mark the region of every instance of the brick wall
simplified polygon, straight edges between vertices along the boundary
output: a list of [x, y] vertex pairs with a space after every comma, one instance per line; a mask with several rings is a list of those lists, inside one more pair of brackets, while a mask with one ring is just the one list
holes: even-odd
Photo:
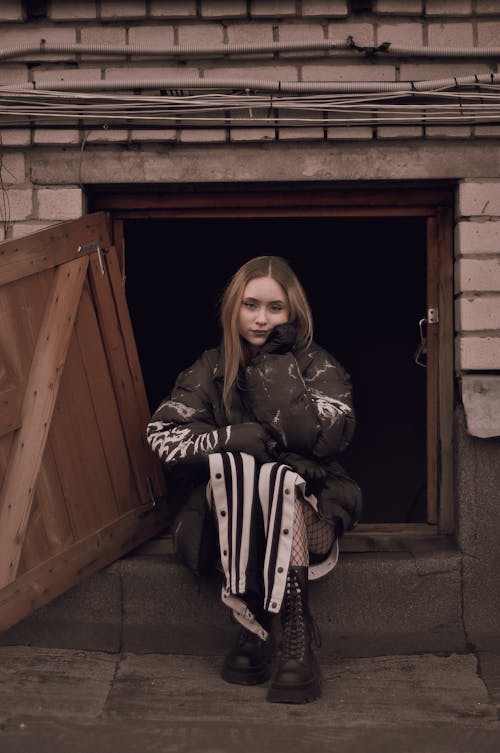
[[[333, 123], [327, 127], [310, 123], [299, 128], [265, 126], [256, 128], [209, 127], [185, 129], [166, 126], [146, 128], [114, 126], [112, 121], [81, 129], [74, 127], [1, 128], [1, 189], [9, 201], [0, 203], [4, 237], [17, 238], [57, 221], [76, 218], [85, 211], [84, 183], [234, 181], [323, 181], [455, 179], [458, 184], [456, 236], [457, 368], [465, 372], [500, 370], [500, 182], [496, 178], [500, 155], [500, 125], [376, 125]], [[500, 37], [500, 4], [482, 0], [375, 0], [371, 13], [352, 13], [346, 0], [147, 0], [48, 1], [46, 17], [25, 18], [21, 1], [8, 0], [0, 6], [0, 50], [30, 41], [170, 45], [189, 44], [204, 45], [242, 42], [353, 38], [358, 45], [427, 45], [457, 47], [497, 45]], [[151, 79], [170, 75], [257, 77], [274, 80], [405, 81], [497, 72], [498, 60], [492, 57], [468, 58], [459, 51], [447, 58], [371, 57], [352, 52], [290, 53], [166, 60], [120, 56], [36, 54], [0, 62], [0, 85], [26, 82], [137, 79]]]

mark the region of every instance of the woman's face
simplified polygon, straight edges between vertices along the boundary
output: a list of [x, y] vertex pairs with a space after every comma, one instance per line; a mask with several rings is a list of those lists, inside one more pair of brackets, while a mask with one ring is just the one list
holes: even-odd
[[240, 336], [249, 344], [252, 353], [256, 353], [265, 342], [271, 329], [280, 324], [288, 322], [290, 314], [290, 310], [288, 298], [282, 286], [270, 276], [253, 278], [247, 284], [244, 290], [238, 318], [238, 328]]

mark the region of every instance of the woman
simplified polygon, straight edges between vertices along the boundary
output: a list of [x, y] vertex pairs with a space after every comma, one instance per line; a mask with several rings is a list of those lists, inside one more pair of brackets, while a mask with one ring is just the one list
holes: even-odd
[[[312, 648], [314, 629], [308, 601], [308, 580], [320, 577], [336, 566], [339, 537], [359, 520], [361, 501], [359, 487], [347, 476], [335, 458], [350, 442], [355, 424], [349, 377], [338, 362], [312, 341], [312, 316], [303, 288], [287, 262], [279, 257], [263, 256], [246, 261], [228, 284], [221, 304], [222, 347], [205, 351], [192, 367], [180, 374], [169, 398], [163, 402], [153, 416], [146, 432], [150, 446], [168, 466], [183, 466], [197, 479], [203, 479], [203, 493], [217, 523], [218, 554], [225, 579], [221, 597], [242, 627], [237, 642], [225, 658], [221, 675], [226, 681], [244, 684], [264, 683], [270, 676], [274, 650], [271, 618], [280, 611], [282, 628], [281, 650], [267, 696], [270, 702], [305, 703], [321, 696], [321, 674]], [[181, 524], [176, 531], [176, 551], [183, 551], [192, 532]]]

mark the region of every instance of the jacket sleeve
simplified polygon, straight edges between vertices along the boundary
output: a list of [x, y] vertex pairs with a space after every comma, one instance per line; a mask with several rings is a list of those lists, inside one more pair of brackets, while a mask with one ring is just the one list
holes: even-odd
[[324, 350], [318, 349], [306, 353], [302, 371], [294, 354], [262, 354], [257, 356], [246, 369], [247, 400], [257, 421], [266, 425], [283, 448], [321, 460], [332, 457], [346, 448], [352, 436], [356, 424], [352, 401], [350, 377], [340, 364]]
[[230, 435], [230, 427], [218, 427], [213, 416], [212, 401], [208, 392], [212, 379], [212, 368], [205, 354], [192, 366], [180, 374], [169, 397], [163, 401], [153, 415], [147, 427], [147, 440], [152, 450], [168, 465], [190, 462], [201, 462], [208, 454], [219, 451], [227, 441]]

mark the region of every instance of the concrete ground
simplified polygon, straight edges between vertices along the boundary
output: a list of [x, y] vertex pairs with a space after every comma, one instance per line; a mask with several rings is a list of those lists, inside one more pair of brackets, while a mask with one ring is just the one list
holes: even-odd
[[221, 657], [123, 653], [119, 654], [20, 646], [0, 647], [0, 750], [4, 753], [158, 753], [274, 751], [326, 750], [338, 753], [485, 753], [500, 751], [500, 657], [492, 654], [427, 654], [355, 658], [337, 657], [323, 662], [324, 692], [320, 700], [304, 706], [268, 704], [265, 686], [245, 687], [223, 683], [218, 673]]

